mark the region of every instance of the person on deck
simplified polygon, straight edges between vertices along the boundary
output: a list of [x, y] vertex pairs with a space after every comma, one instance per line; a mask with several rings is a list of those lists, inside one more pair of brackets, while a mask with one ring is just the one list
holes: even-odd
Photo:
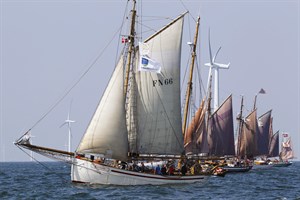
[[140, 168], [142, 173], [146, 172], [145, 171], [145, 167], [144, 162], [141, 162], [141, 167]]
[[161, 169], [161, 174], [163, 175], [167, 175], [167, 170], [166, 165], [163, 165]]
[[159, 165], [157, 165], [157, 167], [155, 169], [155, 174], [161, 175], [162, 173], [161, 174], [161, 169]]
[[183, 164], [181, 168], [181, 173], [184, 177], [186, 175], [187, 169], [186, 164]]
[[174, 171], [175, 171], [174, 165], [170, 165], [170, 166], [167, 172], [169, 176], [170, 175], [174, 175]]

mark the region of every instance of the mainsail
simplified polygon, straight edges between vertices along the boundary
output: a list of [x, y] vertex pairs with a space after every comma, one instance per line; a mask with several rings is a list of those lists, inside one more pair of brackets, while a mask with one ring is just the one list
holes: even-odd
[[120, 60], [117, 65], [101, 100], [92, 118], [84, 136], [83, 137], [76, 151], [80, 153], [90, 153], [103, 154], [107, 157], [122, 160], [127, 160], [128, 146], [128, 139], [126, 125], [125, 98], [123, 92], [123, 57], [121, 56]]
[[271, 114], [272, 110], [270, 110], [258, 118], [258, 125], [257, 144], [257, 155], [261, 155], [259, 156], [266, 155], [264, 156], [268, 155], [269, 151], [269, 140], [270, 134], [271, 118]]
[[[181, 127], [181, 111], [180, 88], [180, 78], [181, 46], [183, 22], [183, 15], [173, 23], [143, 43], [149, 47], [147, 55], [161, 65], [161, 73], [157, 73], [144, 71], [139, 71], [135, 69], [136, 76], [135, 77], [137, 90], [136, 105], [136, 112], [137, 118], [136, 123], [137, 131], [137, 136], [131, 138], [136, 138], [136, 141], [130, 141], [130, 143], [136, 143], [137, 153], [142, 154], [181, 154], [183, 151], [183, 137]], [[139, 53], [136, 57], [136, 62], [140, 62]]]
[[238, 148], [239, 148], [238, 153], [239, 151], [239, 156], [246, 156], [251, 158], [252, 157], [257, 155], [257, 135], [256, 137], [257, 131], [257, 124], [256, 109], [250, 113], [245, 119], [242, 125], [242, 130], [240, 134], [240, 140]]
[[279, 131], [277, 131], [270, 139], [269, 152], [268, 157], [275, 157], [279, 156]]
[[229, 155], [233, 155], [235, 154], [234, 143], [234, 131], [233, 124], [232, 101], [232, 95], [230, 95], [216, 111], [209, 117], [208, 128], [208, 137], [209, 151], [210, 155], [219, 156]]

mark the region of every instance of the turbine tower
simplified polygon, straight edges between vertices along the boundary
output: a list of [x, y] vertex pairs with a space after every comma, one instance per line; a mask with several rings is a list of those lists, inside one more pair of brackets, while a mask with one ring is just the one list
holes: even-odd
[[68, 113], [67, 119], [65, 121], [60, 127], [60, 128], [66, 124], [68, 125], [68, 152], [71, 152], [71, 123], [76, 122], [72, 120], [70, 120], [70, 114], [71, 106], [70, 104], [70, 109]]
[[[228, 69], [230, 64], [231, 63], [226, 64], [222, 64], [218, 63], [215, 62], [217, 56], [221, 48], [220, 46], [214, 57], [212, 57], [212, 54], [210, 40], [210, 29], [209, 31], [209, 47], [210, 63], [204, 63], [206, 64], [204, 65], [209, 67], [209, 72], [208, 76], [210, 80], [210, 78], [212, 71], [213, 68], [214, 72], [214, 111], [216, 111], [218, 109], [219, 105], [219, 69]], [[208, 84], [207, 89], [209, 88], [209, 82], [208, 80]]]

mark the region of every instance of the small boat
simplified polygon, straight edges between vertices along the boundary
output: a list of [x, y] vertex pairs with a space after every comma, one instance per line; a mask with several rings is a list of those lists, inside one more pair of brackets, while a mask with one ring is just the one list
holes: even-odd
[[281, 151], [279, 154], [279, 160], [275, 160], [268, 163], [274, 167], [287, 167], [293, 164], [292, 163], [292, 162], [288, 160], [291, 159], [294, 157], [293, 154], [291, 138], [288, 133], [283, 133], [282, 136], [283, 137], [281, 145]]
[[225, 169], [221, 167], [217, 166], [216, 167], [212, 169], [212, 175], [215, 176], [219, 176], [224, 177], [228, 171]]
[[274, 161], [272, 162], [271, 162], [268, 164], [274, 167], [287, 167], [293, 164], [291, 163], [293, 162], [287, 161], [276, 161], [278, 162]]

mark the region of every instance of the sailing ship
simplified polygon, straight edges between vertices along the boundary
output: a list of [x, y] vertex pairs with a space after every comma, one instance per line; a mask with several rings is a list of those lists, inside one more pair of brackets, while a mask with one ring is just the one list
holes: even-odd
[[[215, 62], [217, 56], [221, 48], [221, 46], [213, 57], [212, 52], [210, 38], [210, 30], [209, 32], [208, 37], [209, 46], [209, 50], [210, 62], [205, 64], [205, 65], [209, 67], [207, 92], [206, 97], [203, 98], [198, 109], [188, 125], [185, 140], [185, 152], [192, 154], [199, 154], [206, 155], [209, 157], [221, 157], [227, 155], [234, 155], [234, 136], [233, 125], [232, 102], [232, 95], [225, 99], [225, 101], [219, 107], [219, 77], [218, 73], [219, 69], [228, 69], [230, 64], [221, 64]], [[216, 71], [215, 72], [214, 81], [214, 113], [211, 112], [212, 86], [212, 81], [213, 77], [212, 70]], [[186, 107], [189, 103], [187, 100]], [[190, 75], [193, 74], [191, 70]]]
[[205, 100], [203, 99], [200, 106], [188, 127], [186, 136], [185, 141], [185, 151], [189, 153], [196, 154], [203, 154], [209, 157], [217, 157], [232, 156], [235, 154], [234, 145], [233, 117], [232, 110], [232, 95], [230, 95], [213, 114], [207, 115], [207, 110], [209, 106], [205, 105]]
[[[30, 130], [14, 143], [19, 147], [22, 147], [50, 157], [65, 160], [71, 164], [71, 181], [80, 183], [126, 185], [137, 185], [154, 184], [152, 185], [203, 182], [207, 176], [197, 174], [193, 175], [186, 175], [179, 173], [172, 175], [165, 175], [141, 172], [130, 170], [130, 166], [139, 165], [143, 162], [151, 162], [157, 165], [169, 161], [181, 160], [184, 164], [185, 159], [184, 146], [184, 136], [182, 128], [180, 88], [180, 69], [183, 26], [185, 13], [178, 17], [144, 41], [136, 45], [135, 25], [136, 15], [136, 1], [134, 0], [131, 12], [131, 27], [130, 32], [126, 39], [126, 48], [122, 53], [96, 110], [75, 152], [68, 152], [40, 146], [32, 145], [28, 136]], [[198, 17], [196, 33], [198, 33], [199, 19]], [[195, 50], [197, 39], [193, 44]]]
[[286, 167], [292, 165], [292, 162], [288, 160], [294, 158], [292, 147], [291, 136], [290, 137], [288, 133], [283, 133], [282, 136], [281, 150], [279, 154], [279, 161], [277, 160], [275, 160], [269, 163], [271, 165], [275, 167]]
[[[283, 139], [281, 146], [281, 151], [279, 154], [279, 130], [273, 135], [273, 119], [271, 116], [271, 110], [270, 110], [258, 118], [258, 125], [257, 134], [258, 138], [257, 143], [257, 156], [262, 158], [259, 160], [254, 160], [254, 168], [263, 168], [272, 166], [279, 167], [288, 166], [293, 163], [287, 160], [293, 158], [293, 152], [291, 146], [291, 137], [289, 137], [287, 133], [282, 133]], [[279, 160], [271, 161], [267, 158], [271, 158], [273, 157], [279, 157]]]
[[257, 141], [257, 153], [256, 158], [254, 161], [254, 167], [257, 168], [263, 168], [267, 166], [269, 166], [268, 163], [267, 159], [270, 155], [269, 154], [271, 141], [272, 141], [273, 134], [272, 125], [272, 118], [271, 116], [272, 110], [269, 110], [258, 118]]
[[247, 172], [252, 169], [253, 166], [251, 164], [249, 159], [253, 158], [254, 155], [256, 155], [257, 148], [256, 144], [257, 138], [256, 136], [257, 128], [256, 109], [254, 110], [244, 118], [242, 117], [243, 115], [243, 97], [242, 95], [241, 103], [240, 112], [237, 117], [238, 123], [238, 128], [236, 148], [236, 152], [235, 157], [228, 161], [226, 166], [222, 167], [225, 169], [229, 172]]

